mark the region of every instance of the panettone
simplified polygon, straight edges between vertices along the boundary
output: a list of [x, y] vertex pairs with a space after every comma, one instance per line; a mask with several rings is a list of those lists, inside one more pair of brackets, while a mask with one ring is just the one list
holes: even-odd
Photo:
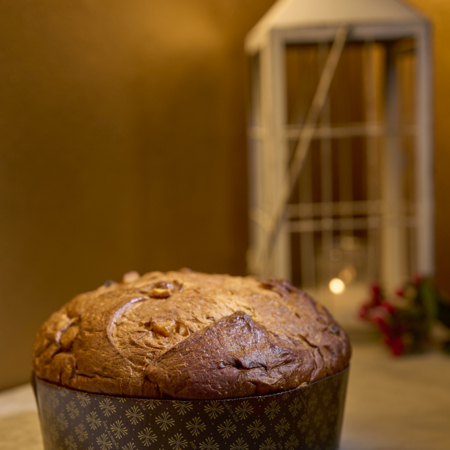
[[79, 295], [50, 317], [38, 333], [33, 352], [34, 371], [38, 378], [66, 387], [87, 392], [136, 397], [176, 399], [221, 399], [262, 395], [290, 390], [340, 372], [348, 366], [351, 352], [348, 337], [327, 311], [306, 294], [285, 281], [273, 279], [260, 281], [252, 277], [234, 277], [227, 275], [211, 275], [184, 270], [165, 273], [152, 272], [140, 277], [135, 271], [126, 275], [121, 283], [109, 282], [94, 291]]

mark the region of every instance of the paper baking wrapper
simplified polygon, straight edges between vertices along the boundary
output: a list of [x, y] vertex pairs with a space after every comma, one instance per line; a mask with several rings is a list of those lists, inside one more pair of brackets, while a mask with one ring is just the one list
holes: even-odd
[[187, 450], [191, 449], [208, 450], [289, 450], [306, 449], [329, 450], [338, 448], [343, 415], [348, 374], [347, 370], [304, 387], [278, 394], [237, 399], [184, 401], [129, 398], [86, 393], [59, 387], [35, 378], [35, 389], [45, 450], [139, 450], [144, 449], [167, 450]]

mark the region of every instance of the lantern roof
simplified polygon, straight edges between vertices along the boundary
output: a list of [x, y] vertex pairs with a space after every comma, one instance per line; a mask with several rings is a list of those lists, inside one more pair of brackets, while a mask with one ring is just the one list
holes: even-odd
[[246, 41], [246, 47], [250, 49], [258, 46], [257, 42], [262, 40], [269, 31], [305, 27], [324, 27], [337, 26], [341, 24], [352, 25], [375, 24], [422, 24], [427, 23], [425, 17], [412, 7], [398, 0], [278, 0], [248, 34]]

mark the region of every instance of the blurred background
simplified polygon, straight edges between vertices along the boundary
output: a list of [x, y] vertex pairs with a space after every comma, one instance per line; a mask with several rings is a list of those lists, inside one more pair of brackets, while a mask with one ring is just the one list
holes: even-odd
[[[200, 271], [245, 275], [248, 241], [248, 182], [246, 122], [247, 70], [243, 38], [272, 4], [274, 0], [142, 0], [10, 1], [0, 0], [0, 390], [28, 381], [30, 374], [30, 355], [35, 334], [44, 320], [77, 293], [94, 289], [108, 279], [120, 279], [124, 272], [178, 269], [185, 266]], [[450, 117], [450, 56], [447, 47], [450, 36], [450, 4], [445, 0], [408, 0], [410, 4], [428, 16], [433, 26], [434, 69], [436, 281], [443, 290], [450, 293], [450, 280], [447, 274], [450, 246], [450, 211], [447, 207], [450, 179], [447, 173], [450, 163], [448, 124]], [[341, 62], [348, 65], [354, 64], [351, 56]]]

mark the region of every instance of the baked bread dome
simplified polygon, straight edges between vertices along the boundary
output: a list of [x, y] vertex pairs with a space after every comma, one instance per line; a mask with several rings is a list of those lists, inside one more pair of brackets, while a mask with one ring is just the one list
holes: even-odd
[[219, 399], [262, 395], [293, 389], [337, 373], [348, 367], [351, 350], [347, 335], [326, 310], [302, 291], [282, 280], [272, 279], [262, 282], [252, 277], [234, 277], [227, 275], [211, 275], [184, 270], [164, 273], [153, 272], [140, 276], [135, 272], [127, 273], [121, 283], [107, 283], [96, 290], [77, 296], [47, 320], [37, 335], [33, 353], [33, 366], [37, 377], [61, 386], [87, 392], [136, 397], [179, 399]]

